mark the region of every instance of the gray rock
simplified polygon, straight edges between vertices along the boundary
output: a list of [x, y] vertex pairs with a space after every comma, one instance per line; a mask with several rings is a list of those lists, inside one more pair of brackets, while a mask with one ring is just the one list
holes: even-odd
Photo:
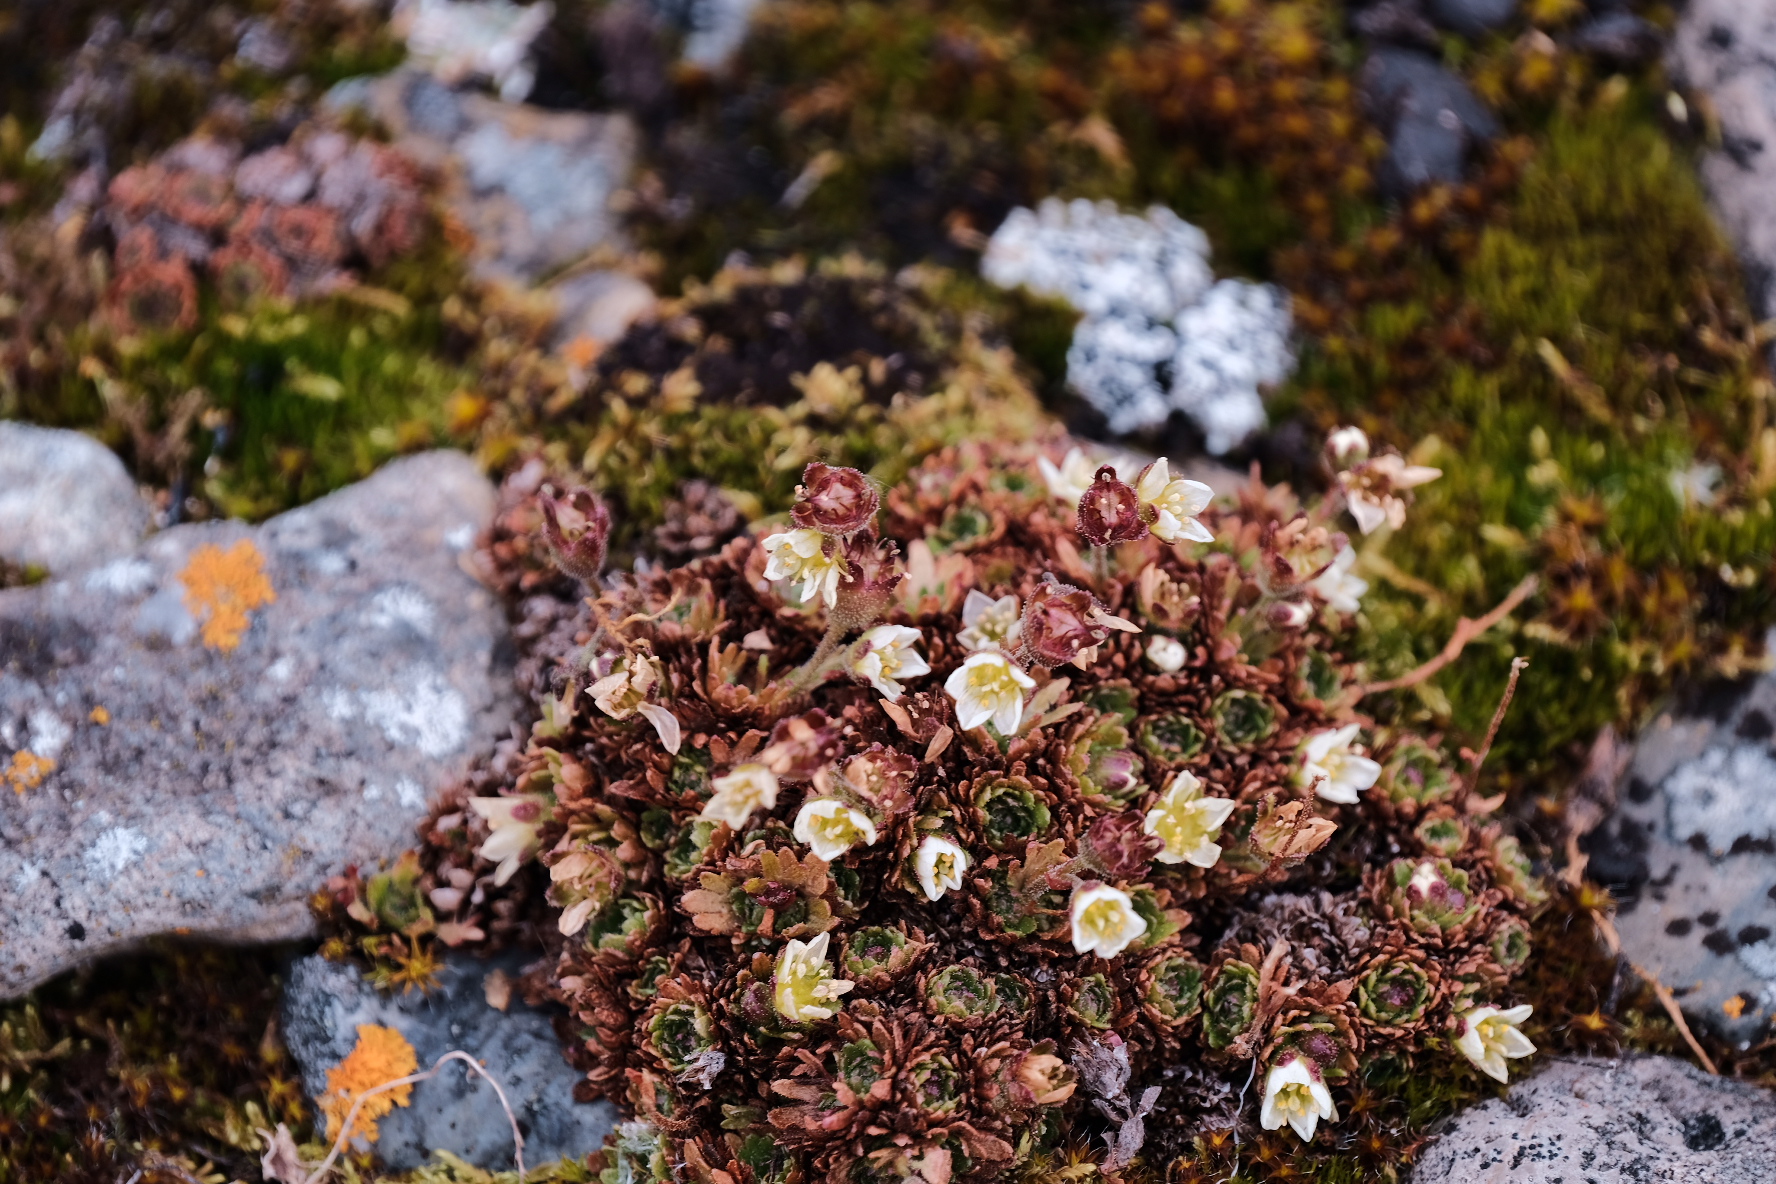
[[1439, 25], [1466, 36], [1476, 37], [1503, 26], [1515, 18], [1520, 0], [1427, 0], [1428, 15]]
[[658, 301], [650, 286], [636, 277], [615, 270], [597, 270], [565, 278], [548, 289], [555, 297], [557, 308], [554, 342], [560, 347], [582, 339], [601, 346], [615, 343], [635, 322], [653, 317]]
[[611, 200], [631, 176], [639, 132], [627, 115], [556, 111], [451, 90], [426, 73], [406, 68], [379, 78], [349, 80], [328, 93], [332, 109], [364, 109], [390, 128], [402, 150], [442, 172], [446, 199], [455, 215], [476, 237], [471, 259], [478, 276], [531, 284], [589, 256], [625, 254], [627, 247]]
[[1695, 714], [1663, 714], [1638, 739], [1617, 809], [1585, 842], [1592, 876], [1609, 885], [1622, 902], [1615, 922], [1628, 957], [1673, 990], [1690, 1017], [1737, 1041], [1756, 1039], [1776, 1009], [1776, 770], [1771, 743], [1776, 717], [1776, 676], [1765, 676], [1733, 692], [1708, 696]]
[[0, 420], [0, 559], [21, 565], [42, 567], [54, 575], [70, 575], [125, 554], [138, 543], [149, 526], [149, 511], [120, 460], [107, 447], [80, 433]]
[[1684, 8], [1673, 37], [1669, 56], [1676, 75], [1688, 86], [1707, 93], [1720, 123], [1720, 147], [1706, 153], [1700, 169], [1718, 216], [1734, 242], [1744, 266], [1755, 310], [1763, 317], [1776, 315], [1776, 0], [1693, 0]]
[[[465, 455], [439, 451], [398, 461], [363, 482], [254, 528], [240, 523], [193, 524], [164, 531], [128, 555], [70, 579], [0, 593], [0, 763], [0, 788], [11, 775], [18, 793], [0, 791], [0, 881], [9, 893], [0, 917], [0, 997], [16, 994], [80, 961], [172, 931], [231, 941], [282, 940], [312, 932], [307, 896], [348, 863], [370, 868], [412, 845], [430, 795], [463, 775], [470, 756], [508, 729], [514, 716], [510, 643], [500, 606], [458, 563], [494, 510], [495, 490]], [[204, 626], [210, 611], [187, 600], [194, 554], [208, 546], [261, 562], [276, 601], [252, 609], [234, 650], [220, 649], [230, 630]]]
[[1360, 35], [1374, 41], [1419, 47], [1434, 50], [1438, 47], [1438, 32], [1424, 15], [1419, 0], [1381, 0], [1353, 13], [1351, 19], [1352, 28]]
[[1463, 1112], [1423, 1154], [1411, 1178], [1414, 1184], [1713, 1184], [1769, 1184], [1776, 1161], [1776, 1097], [1750, 1084], [1713, 1077], [1684, 1062], [1660, 1056], [1613, 1061], [1597, 1059], [1560, 1060], [1512, 1086], [1506, 1098], [1492, 1100]]
[[1573, 33], [1570, 43], [1574, 49], [1600, 59], [1614, 66], [1629, 67], [1646, 63], [1657, 57], [1664, 45], [1664, 36], [1656, 25], [1630, 12], [1614, 12], [1604, 14], [1582, 25]]
[[[496, 969], [515, 979], [524, 959], [512, 956], [486, 962], [455, 954], [446, 957], [438, 990], [389, 995], [379, 992], [354, 969], [311, 956], [294, 963], [284, 995], [284, 1038], [301, 1071], [306, 1094], [319, 1098], [327, 1089], [327, 1073], [356, 1046], [358, 1024], [394, 1027], [412, 1044], [422, 1070], [446, 1052], [459, 1048], [477, 1059], [500, 1083], [524, 1132], [526, 1169], [561, 1158], [580, 1158], [597, 1149], [616, 1121], [616, 1110], [609, 1102], [574, 1103], [573, 1088], [582, 1075], [566, 1063], [548, 1012], [526, 1006], [514, 991], [504, 1013], [488, 1005], [485, 978]], [[379, 1122], [378, 1155], [394, 1170], [407, 1170], [425, 1163], [433, 1150], [449, 1150], [477, 1167], [511, 1168], [513, 1147], [509, 1123], [491, 1087], [479, 1076], [454, 1067], [414, 1087], [409, 1107], [397, 1107]]]
[[1374, 50], [1363, 67], [1359, 81], [1365, 106], [1374, 122], [1388, 134], [1390, 150], [1380, 174], [1384, 187], [1398, 196], [1426, 183], [1460, 181], [1467, 157], [1476, 146], [1499, 135], [1500, 127], [1495, 117], [1464, 82], [1427, 53], [1387, 45]]

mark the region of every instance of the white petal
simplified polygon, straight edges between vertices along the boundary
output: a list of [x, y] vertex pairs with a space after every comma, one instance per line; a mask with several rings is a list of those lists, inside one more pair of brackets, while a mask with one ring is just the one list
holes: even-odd
[[1316, 1132], [1320, 1116], [1312, 1111], [1307, 1113], [1291, 1115], [1290, 1120], [1290, 1126], [1304, 1142], [1311, 1142]]
[[1210, 543], [1215, 542], [1215, 536], [1211, 531], [1195, 518], [1191, 517], [1185, 519], [1180, 530], [1181, 537], [1197, 542]]
[[642, 703], [637, 709], [654, 727], [661, 741], [662, 745], [668, 753], [676, 755], [681, 747], [681, 727], [674, 714], [662, 706], [652, 703]]
[[1376, 783], [1380, 775], [1382, 767], [1379, 763], [1368, 757], [1352, 755], [1344, 758], [1340, 780], [1356, 789], [1368, 789]]
[[[1183, 857], [1185, 861], [1195, 866], [1206, 869], [1214, 867], [1218, 862], [1222, 853], [1222, 846], [1205, 839]], [[1162, 852], [1160, 860], [1170, 862]]]

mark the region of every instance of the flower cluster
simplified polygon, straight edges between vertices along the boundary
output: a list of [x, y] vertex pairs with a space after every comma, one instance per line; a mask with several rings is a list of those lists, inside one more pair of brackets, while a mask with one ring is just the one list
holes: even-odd
[[123, 329], [185, 329], [196, 323], [198, 276], [207, 274], [228, 302], [333, 291], [352, 282], [348, 267], [358, 260], [377, 267], [418, 247], [426, 225], [426, 198], [418, 169], [393, 148], [337, 131], [304, 127], [290, 142], [243, 156], [240, 145], [202, 136], [181, 142], [153, 161], [126, 169], [112, 179], [102, 216], [115, 238], [117, 272], [109, 298], [112, 321]]
[[[555, 994], [575, 1015], [572, 1056], [592, 1089], [633, 1113], [613, 1152], [636, 1173], [669, 1163], [690, 1180], [993, 1180], [1067, 1143], [1102, 1138], [1107, 1162], [1125, 1163], [1153, 1130], [1197, 1130], [1206, 1118], [1160, 1071], [1182, 1064], [1224, 1081], [1231, 1098], [1258, 1061], [1263, 1078], [1244, 1120], [1312, 1139], [1338, 1120], [1339, 1091], [1364, 1056], [1394, 1047], [1494, 1074], [1529, 1049], [1510, 984], [1528, 957], [1526, 918], [1543, 896], [1520, 849], [1428, 742], [1359, 717], [1340, 639], [1364, 592], [1330, 503], [1307, 507], [1254, 481], [1228, 506], [1156, 462], [1126, 485], [1113, 469], [1001, 445], [943, 450], [887, 491], [853, 471], [810, 464], [790, 515], [682, 568], [588, 579], [592, 592], [539, 641], [543, 718], [454, 822], [501, 885], [450, 898], [452, 934], [480, 933], [531, 859], [545, 869]], [[599, 521], [591, 502], [554, 496], [537, 518], [550, 546], [573, 562], [569, 523]], [[444, 844], [430, 858], [459, 861], [465, 848]]]

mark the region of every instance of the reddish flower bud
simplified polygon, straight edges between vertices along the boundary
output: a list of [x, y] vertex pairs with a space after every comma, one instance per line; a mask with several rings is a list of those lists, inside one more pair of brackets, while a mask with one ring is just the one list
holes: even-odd
[[1145, 833], [1143, 816], [1138, 810], [1120, 814], [1101, 816], [1088, 831], [1086, 845], [1090, 861], [1099, 868], [1106, 877], [1113, 880], [1131, 880], [1143, 876], [1164, 843], [1156, 836]]
[[797, 489], [798, 500], [791, 510], [791, 517], [799, 528], [819, 530], [832, 535], [849, 536], [873, 524], [880, 502], [880, 495], [864, 474], [856, 469], [833, 467], [820, 462], [812, 462], [804, 469], [803, 482]]
[[1097, 470], [1093, 483], [1081, 498], [1078, 506], [1077, 529], [1088, 541], [1099, 546], [1138, 540], [1147, 534], [1148, 526], [1142, 521], [1138, 497], [1135, 488], [1118, 479], [1112, 466], [1102, 466]]
[[544, 522], [543, 532], [545, 541], [558, 567], [572, 577], [589, 582], [595, 579], [604, 566], [611, 527], [609, 510], [596, 495], [584, 488], [573, 489], [563, 498], [557, 499], [552, 489], [545, 487], [540, 498]]
[[1028, 599], [1022, 619], [1021, 638], [1026, 651], [1034, 661], [1051, 668], [1072, 661], [1084, 651], [1101, 643], [1108, 636], [1109, 628], [1099, 623], [1100, 607], [1089, 592], [1056, 581], [1048, 574]]

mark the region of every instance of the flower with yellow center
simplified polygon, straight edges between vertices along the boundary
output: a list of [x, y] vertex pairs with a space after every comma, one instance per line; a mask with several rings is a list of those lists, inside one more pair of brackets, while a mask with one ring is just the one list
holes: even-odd
[[870, 684], [890, 702], [898, 701], [905, 689], [900, 680], [915, 677], [930, 672], [929, 664], [912, 646], [921, 641], [920, 630], [911, 627], [894, 625], [882, 625], [867, 630], [862, 636], [863, 652], [852, 664], [852, 672]]
[[1303, 1141], [1311, 1141], [1322, 1118], [1331, 1123], [1337, 1120], [1338, 1114], [1329, 1091], [1316, 1067], [1307, 1059], [1297, 1055], [1269, 1069], [1261, 1110], [1261, 1124], [1265, 1130], [1277, 1130], [1287, 1123]]
[[1092, 953], [1106, 959], [1115, 957], [1147, 931], [1147, 922], [1136, 912], [1129, 894], [1108, 885], [1094, 882], [1081, 884], [1073, 891], [1070, 913], [1073, 946], [1079, 954]]
[[1202, 782], [1187, 770], [1174, 775], [1154, 808], [1146, 813], [1143, 829], [1145, 833], [1159, 838], [1164, 845], [1154, 858], [1167, 864], [1188, 863], [1202, 868], [1212, 868], [1220, 859], [1222, 848], [1213, 841], [1237, 804], [1231, 799], [1202, 797]]
[[1507, 1009], [1484, 1005], [1456, 1016], [1461, 1032], [1455, 1046], [1479, 1069], [1500, 1082], [1509, 1082], [1506, 1060], [1526, 1057], [1536, 1052], [1536, 1047], [1517, 1028], [1532, 1014], [1532, 1008], [1528, 1003]]
[[793, 1022], [806, 1022], [831, 1018], [838, 1010], [837, 999], [854, 987], [851, 981], [835, 979], [827, 955], [830, 935], [824, 932], [809, 941], [790, 940], [776, 962], [774, 981], [774, 1003], [778, 1013]]
[[996, 600], [972, 588], [968, 593], [963, 606], [962, 617], [964, 628], [957, 636], [958, 643], [971, 652], [1005, 652], [1020, 635], [1022, 625], [1019, 598], [1013, 593]]
[[1136, 486], [1136, 494], [1145, 519], [1149, 521], [1151, 533], [1163, 541], [1170, 543], [1183, 539], [1201, 542], [1214, 542], [1214, 535], [1194, 517], [1208, 506], [1214, 496], [1210, 486], [1193, 480], [1170, 478], [1167, 458], [1161, 457], [1142, 471]]
[[1302, 764], [1297, 773], [1297, 783], [1313, 789], [1318, 797], [1339, 804], [1354, 804], [1358, 802], [1360, 792], [1372, 787], [1381, 775], [1380, 763], [1361, 754], [1355, 743], [1360, 726], [1353, 723], [1337, 729], [1322, 731], [1311, 735], [1302, 747]]
[[725, 822], [735, 831], [739, 831], [755, 811], [772, 809], [775, 805], [779, 784], [777, 776], [763, 764], [751, 763], [737, 766], [729, 773], [712, 781], [713, 794], [698, 816], [705, 820]]
[[768, 581], [787, 580], [801, 585], [798, 595], [803, 604], [820, 597], [829, 609], [836, 604], [838, 585], [848, 568], [838, 548], [828, 549], [828, 538], [823, 532], [813, 529], [797, 529], [768, 536], [761, 544], [769, 557], [764, 575]]
[[927, 835], [913, 855], [913, 868], [920, 887], [928, 899], [934, 902], [942, 898], [946, 892], [963, 887], [963, 874], [970, 862], [967, 851], [954, 842], [936, 835]]
[[793, 829], [794, 837], [811, 848], [814, 854], [830, 863], [856, 845], [871, 846], [877, 841], [877, 832], [874, 822], [867, 816], [835, 799], [823, 798], [806, 801], [798, 813]]
[[969, 730], [991, 721], [1002, 736], [1014, 735], [1022, 716], [1025, 691], [1035, 687], [1036, 682], [1001, 653], [988, 651], [972, 654], [946, 681], [945, 690], [955, 701], [958, 721], [962, 729]]

